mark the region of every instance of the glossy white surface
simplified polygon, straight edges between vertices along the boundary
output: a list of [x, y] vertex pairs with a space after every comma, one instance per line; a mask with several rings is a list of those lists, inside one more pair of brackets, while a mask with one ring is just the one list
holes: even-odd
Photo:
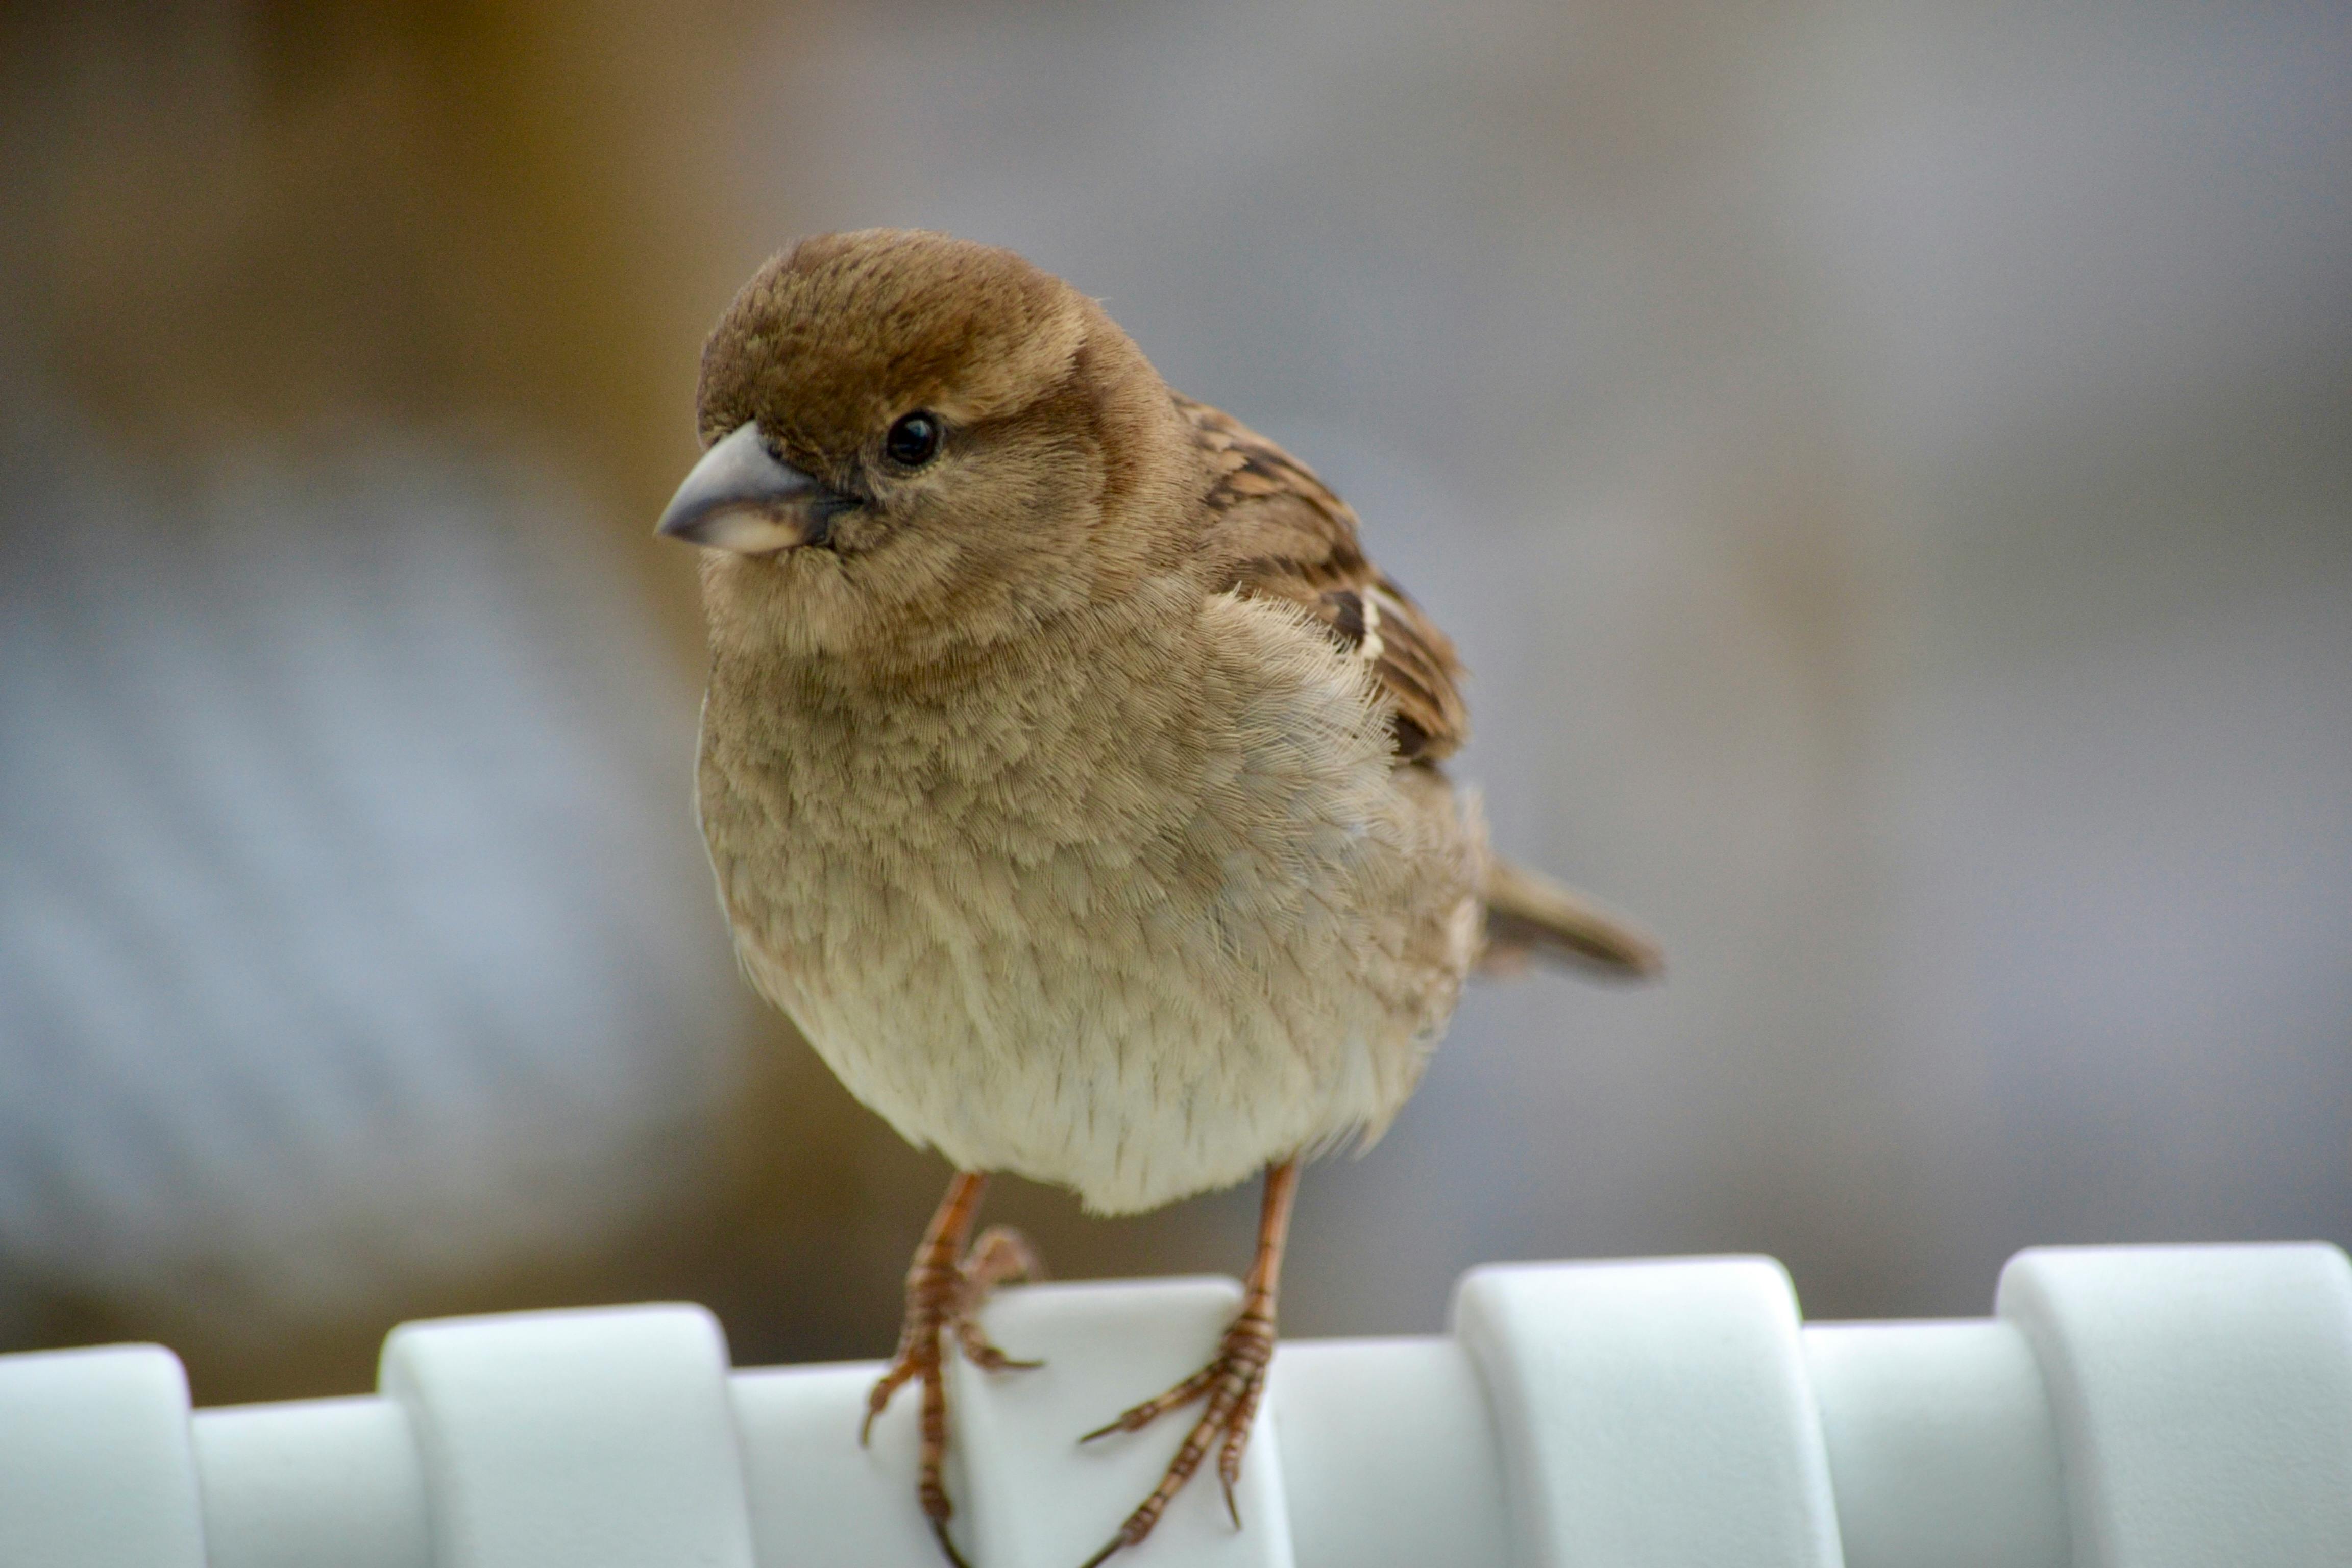
[[2217, 1247], [2189, 1248], [2029, 1249], [2003, 1268], [1996, 1311], [2029, 1340], [2042, 1365], [2064, 1467], [2075, 1562], [2107, 1568], [2197, 1568], [2214, 1563], [2340, 1566], [2352, 1561], [2352, 1263], [2335, 1247]]
[[204, 1568], [205, 1561], [194, 1460], [189, 1449], [188, 1387], [178, 1362], [160, 1347], [131, 1345], [0, 1357], [0, 1563], [10, 1568]]
[[1727, 1258], [1484, 1267], [1465, 1277], [1455, 1295], [1454, 1329], [1485, 1376], [1501, 1437], [1519, 1563], [1537, 1568], [1639, 1563], [1647, 1568], [1698, 1568], [1738, 1563], [1755, 1568], [1838, 1568], [1840, 1557], [1828, 1466], [1801, 1351], [1795, 1298], [1784, 1269], [1768, 1258]]
[[434, 1568], [425, 1484], [413, 1424], [404, 1405], [377, 1395], [219, 1408], [206, 1411], [192, 1424], [191, 1436], [201, 1490], [205, 1542], [214, 1563], [236, 1563], [242, 1568], [308, 1568], [333, 1542], [336, 1568]]
[[405, 1406], [417, 1433], [438, 1568], [641, 1568], [668, 1562], [700, 1568], [753, 1568], [750, 1529], [725, 1342], [715, 1320], [700, 1307], [666, 1305], [447, 1320], [403, 1325], [387, 1339], [379, 1376], [383, 1394]]
[[[2352, 1563], [2352, 1261], [2331, 1245], [2051, 1249], [2022, 1253], [2004, 1272], [1996, 1318], [1969, 1321], [1801, 1326], [1784, 1273], [1766, 1258], [1497, 1266], [1465, 1277], [1451, 1337], [1284, 1344], [1244, 1468], [1236, 1534], [1208, 1469], [1131, 1558], [1134, 1568], [1381, 1568], [1387, 1564], [1795, 1564], [1820, 1568], [2156, 1568], [2246, 1562], [2296, 1568]], [[872, 1363], [730, 1372], [716, 1322], [697, 1307], [649, 1306], [406, 1324], [387, 1342], [380, 1395], [190, 1412], [176, 1361], [141, 1345], [0, 1358], [0, 1568], [579, 1568], [667, 1563], [704, 1568], [933, 1567], [940, 1561], [914, 1503], [915, 1405], [908, 1394], [857, 1447]], [[1075, 1568], [1150, 1488], [1184, 1424], [1078, 1449], [1076, 1436], [1198, 1365], [1238, 1298], [1230, 1280], [1169, 1279], [1009, 1290], [986, 1314], [999, 1344], [1045, 1367], [991, 1375], [955, 1369], [957, 1534], [977, 1568]]]
[[1804, 1330], [1804, 1347], [1836, 1493], [1838, 1519], [1846, 1568], [2067, 1568], [2069, 1549], [2059, 1454], [2040, 1373], [2025, 1338], [2010, 1323], [1981, 1321], [1823, 1324]]

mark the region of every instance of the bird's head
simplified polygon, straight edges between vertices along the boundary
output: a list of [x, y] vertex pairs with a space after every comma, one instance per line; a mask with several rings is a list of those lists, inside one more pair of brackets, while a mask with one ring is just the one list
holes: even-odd
[[1179, 566], [1188, 554], [1187, 497], [1198, 492], [1197, 454], [1158, 374], [1094, 301], [1010, 252], [919, 231], [872, 230], [811, 237], [764, 265], [730, 304], [704, 349], [697, 412], [706, 452], [667, 510], [658, 531], [704, 547], [704, 593], [715, 638], [803, 656], [926, 659], [1014, 637], [1047, 620], [1117, 600], [1144, 577]]

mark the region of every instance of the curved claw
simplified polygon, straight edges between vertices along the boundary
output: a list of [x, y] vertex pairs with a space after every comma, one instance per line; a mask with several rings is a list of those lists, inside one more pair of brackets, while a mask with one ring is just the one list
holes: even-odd
[[953, 1324], [959, 1344], [966, 1359], [983, 1371], [1034, 1370], [1045, 1365], [1043, 1359], [1023, 1359], [1011, 1357], [987, 1340], [976, 1321], [968, 1316], [960, 1316]]
[[897, 1391], [918, 1374], [919, 1365], [912, 1356], [903, 1356], [895, 1362], [869, 1392], [866, 1413], [860, 1426], [859, 1441], [861, 1447], [869, 1447], [871, 1432], [875, 1422], [887, 1408]]
[[970, 1564], [959, 1551], [950, 1536], [946, 1518], [935, 1518], [930, 1521], [932, 1531], [940, 1548], [953, 1568], [970, 1568]]

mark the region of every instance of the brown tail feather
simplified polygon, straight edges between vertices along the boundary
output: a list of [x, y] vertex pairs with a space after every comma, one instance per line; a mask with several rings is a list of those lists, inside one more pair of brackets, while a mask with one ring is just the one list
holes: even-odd
[[1636, 926], [1552, 880], [1497, 858], [1489, 859], [1483, 893], [1486, 908], [1486, 942], [1478, 967], [1488, 974], [1521, 972], [1531, 955], [1570, 963], [1604, 978], [1640, 979], [1655, 975], [1663, 968], [1663, 955], [1655, 941]]

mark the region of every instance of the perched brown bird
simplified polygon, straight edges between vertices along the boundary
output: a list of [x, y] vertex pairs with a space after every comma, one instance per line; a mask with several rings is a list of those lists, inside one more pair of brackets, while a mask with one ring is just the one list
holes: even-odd
[[1303, 465], [1223, 413], [1174, 394], [1096, 302], [1011, 253], [923, 232], [869, 231], [810, 238], [762, 268], [727, 310], [703, 353], [698, 418], [708, 450], [660, 521], [660, 532], [700, 545], [712, 663], [699, 750], [700, 817], [741, 964], [859, 1100], [958, 1169], [909, 1271], [903, 1335], [867, 1418], [909, 1381], [922, 1396], [920, 1502], [950, 1560], [942, 1357], [950, 1338], [982, 1367], [1015, 1365], [982, 1338], [974, 1312], [990, 1287], [1034, 1270], [1026, 1243], [1001, 1228], [966, 1247], [987, 1173], [1003, 1171], [1074, 1189], [1093, 1213], [1132, 1214], [1267, 1172], [1260, 1237], [1243, 1310], [1202, 1372], [1102, 1429], [1131, 1431], [1196, 1400], [1207, 1405], [1163, 1479], [1093, 1561], [1141, 1541], [1214, 1446], [1229, 1503], [1271, 1355], [1283, 1241], [1300, 1160], [1381, 1132], [1410, 1094], [1473, 966], [1542, 951], [1624, 975], [1655, 968], [1649, 942], [1570, 892], [1488, 857], [1481, 821], [1439, 768], [1466, 734], [1451, 643], [1361, 552], [1355, 515]]

